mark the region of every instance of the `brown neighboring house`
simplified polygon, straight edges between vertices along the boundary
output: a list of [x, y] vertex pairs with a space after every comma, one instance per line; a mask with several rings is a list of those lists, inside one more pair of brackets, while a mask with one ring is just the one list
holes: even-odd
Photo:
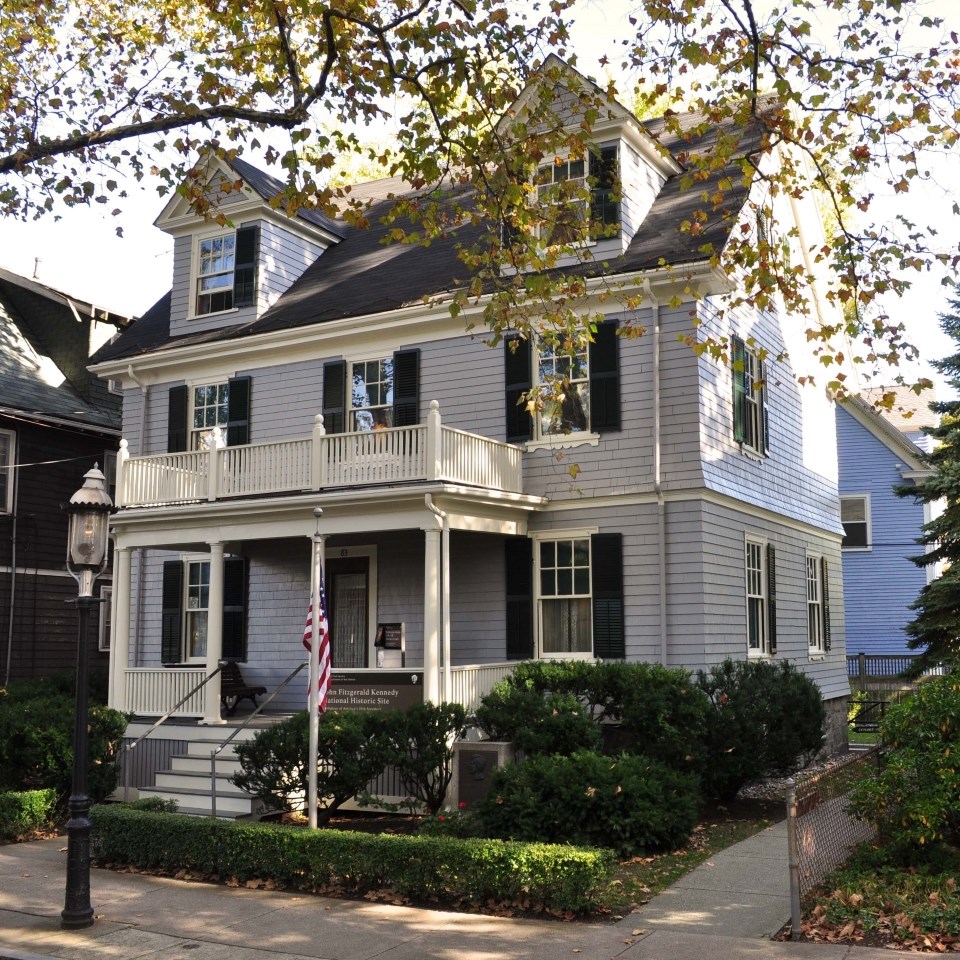
[[[0, 269], [0, 684], [75, 668], [77, 647], [76, 585], [65, 566], [67, 519], [61, 507], [82, 484], [83, 475], [97, 463], [112, 480], [120, 431], [121, 395], [111, 392], [110, 384], [87, 371], [88, 356], [130, 321], [44, 284]], [[107, 667], [109, 639], [109, 604], [104, 604], [96, 637], [91, 637], [92, 667]], [[97, 582], [97, 591], [109, 598], [111, 580], [109, 570]]]

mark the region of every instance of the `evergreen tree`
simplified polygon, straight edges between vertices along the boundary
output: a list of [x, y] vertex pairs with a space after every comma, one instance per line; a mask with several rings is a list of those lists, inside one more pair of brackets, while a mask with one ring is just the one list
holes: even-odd
[[[913, 497], [919, 502], [942, 505], [942, 511], [925, 525], [919, 542], [928, 547], [928, 551], [912, 559], [922, 568], [937, 564], [944, 566], [942, 575], [925, 586], [911, 607], [918, 614], [906, 627], [909, 649], [921, 652], [910, 673], [915, 675], [939, 663], [960, 667], [960, 399], [930, 403], [930, 409], [941, 416], [939, 425], [925, 430], [938, 444], [928, 458], [935, 472], [914, 486], [903, 486], [896, 489], [898, 496]], [[960, 287], [948, 301], [949, 311], [940, 315], [940, 326], [956, 343], [957, 351], [941, 360], [933, 361], [933, 366], [946, 377], [951, 387], [960, 394]]]

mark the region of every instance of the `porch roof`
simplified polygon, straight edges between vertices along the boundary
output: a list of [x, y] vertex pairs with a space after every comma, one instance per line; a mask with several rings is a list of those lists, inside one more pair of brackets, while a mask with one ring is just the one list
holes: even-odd
[[231, 500], [123, 509], [110, 520], [120, 549], [141, 547], [206, 550], [208, 543], [310, 537], [316, 532], [315, 507], [324, 510], [319, 524], [321, 534], [330, 536], [410, 529], [438, 529], [439, 517], [427, 507], [428, 495], [438, 509], [447, 515], [450, 529], [505, 535], [525, 535], [530, 514], [547, 506], [546, 497], [478, 489], [449, 483], [430, 483], [391, 488], [358, 489], [249, 500]]

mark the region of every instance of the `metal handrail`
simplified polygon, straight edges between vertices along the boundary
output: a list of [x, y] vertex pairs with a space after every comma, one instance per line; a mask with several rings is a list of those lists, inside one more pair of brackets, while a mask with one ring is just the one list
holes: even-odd
[[223, 669], [222, 661], [211, 673], [207, 675], [186, 694], [133, 743], [126, 743], [123, 757], [124, 775], [124, 802], [128, 802], [130, 771], [129, 754], [156, 729], [160, 726], [182, 705]]
[[263, 711], [298, 673], [307, 665], [307, 661], [303, 661], [292, 671], [262, 703], [258, 705], [250, 715], [246, 717], [220, 745], [211, 751], [210, 757], [211, 765], [211, 818], [216, 818], [217, 814], [216, 801], [217, 797], [216, 782], [216, 758], [251, 721]]

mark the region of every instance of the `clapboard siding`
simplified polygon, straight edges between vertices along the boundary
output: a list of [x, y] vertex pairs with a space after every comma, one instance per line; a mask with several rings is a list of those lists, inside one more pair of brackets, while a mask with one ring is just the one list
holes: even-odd
[[904, 461], [842, 408], [838, 406], [836, 416], [840, 468], [840, 494], [869, 495], [872, 545], [868, 551], [846, 550], [842, 552], [845, 599], [847, 611], [847, 649], [849, 653], [888, 654], [909, 654], [903, 627], [915, 616], [909, 608], [927, 581], [927, 573], [911, 561], [910, 557], [920, 554], [923, 548], [916, 543], [924, 521], [924, 507], [910, 498], [898, 498], [893, 491], [894, 486], [904, 482], [899, 468]]
[[306, 239], [299, 233], [268, 220], [260, 221], [260, 246], [257, 285], [257, 317], [265, 312], [323, 252], [324, 248], [320, 243]]

